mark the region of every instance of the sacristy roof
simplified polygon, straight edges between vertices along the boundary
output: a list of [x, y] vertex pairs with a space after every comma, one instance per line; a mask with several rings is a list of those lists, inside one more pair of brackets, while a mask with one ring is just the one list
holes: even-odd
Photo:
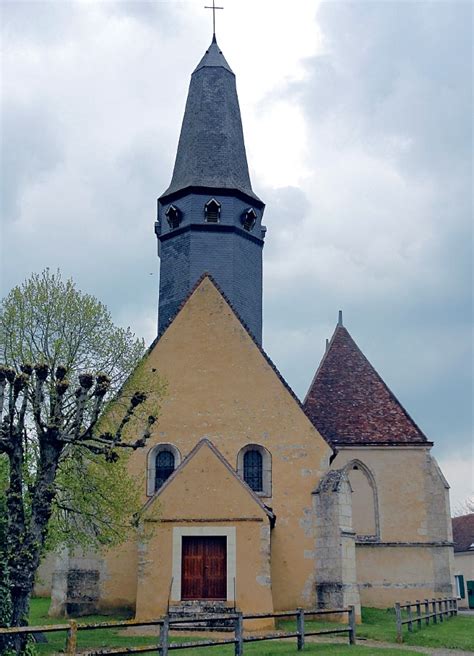
[[361, 351], [341, 321], [336, 327], [335, 331], [309, 389], [303, 405], [308, 416], [325, 439], [332, 445], [431, 445], [421, 430], [400, 403]]
[[454, 546], [454, 552], [459, 552], [472, 551], [474, 554], [474, 512], [463, 516], [456, 517], [452, 519], [453, 538]]

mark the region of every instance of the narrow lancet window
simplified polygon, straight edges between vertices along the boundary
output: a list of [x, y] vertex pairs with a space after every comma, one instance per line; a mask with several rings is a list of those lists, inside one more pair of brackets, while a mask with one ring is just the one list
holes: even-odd
[[263, 461], [261, 453], [257, 450], [248, 450], [244, 455], [244, 479], [251, 489], [257, 492], [263, 491]]
[[170, 450], [162, 450], [157, 454], [155, 464], [155, 492], [159, 489], [171, 475], [175, 468], [175, 456]]
[[218, 223], [220, 219], [221, 204], [214, 199], [212, 199], [205, 204], [205, 219], [207, 223]]

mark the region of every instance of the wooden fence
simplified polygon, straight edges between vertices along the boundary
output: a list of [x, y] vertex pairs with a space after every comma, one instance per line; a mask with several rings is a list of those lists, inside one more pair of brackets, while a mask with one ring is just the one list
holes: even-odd
[[[403, 643], [403, 626], [406, 625], [409, 632], [413, 632], [415, 622], [418, 629], [420, 629], [424, 626], [429, 626], [431, 618], [433, 624], [442, 623], [445, 619], [457, 615], [457, 598], [452, 598], [425, 599], [422, 601], [418, 600], [414, 603], [407, 602], [406, 604], [395, 603], [397, 635], [397, 642]], [[402, 612], [405, 611], [405, 620]]]
[[[169, 616], [157, 620], [137, 621], [104, 622], [91, 624], [79, 624], [74, 620], [70, 620], [68, 624], [60, 624], [31, 627], [0, 628], [0, 635], [13, 635], [67, 631], [65, 653], [69, 656], [75, 656], [77, 652], [78, 632], [102, 629], [112, 629], [143, 626], [159, 626], [158, 644], [146, 646], [95, 651], [81, 651], [81, 656], [98, 656], [146, 653], [154, 652], [162, 656], [168, 656], [170, 651], [226, 645], [234, 645], [234, 656], [244, 656], [244, 644], [260, 641], [296, 638], [297, 650], [303, 650], [305, 643], [305, 638], [310, 636], [340, 634], [348, 634], [349, 644], [354, 645], [356, 640], [355, 606], [349, 606], [349, 608], [321, 610], [314, 609], [306, 610], [300, 608], [294, 611], [284, 611], [275, 613], [253, 614], [234, 613], [219, 615], [194, 616], [170, 620]], [[196, 630], [201, 623], [209, 623], [223, 620], [234, 620], [233, 636], [226, 639], [206, 640], [180, 643], [171, 641], [170, 631], [179, 629], [180, 624], [192, 625]], [[296, 631], [285, 632], [281, 631], [259, 635], [244, 634], [243, 625], [244, 620], [261, 619], [289, 619], [296, 618]], [[335, 615], [337, 614], [348, 614], [348, 625], [339, 625], [339, 628], [307, 631], [305, 625], [305, 618], [314, 616]]]

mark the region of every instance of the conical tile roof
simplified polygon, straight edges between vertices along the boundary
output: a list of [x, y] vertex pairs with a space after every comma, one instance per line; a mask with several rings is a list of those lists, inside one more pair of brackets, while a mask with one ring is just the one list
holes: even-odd
[[312, 382], [303, 405], [307, 414], [315, 426], [327, 441], [334, 445], [343, 444], [357, 445], [384, 444], [402, 445], [423, 443], [429, 445], [427, 438], [399, 402], [358, 347], [344, 326], [338, 324], [324, 356]]

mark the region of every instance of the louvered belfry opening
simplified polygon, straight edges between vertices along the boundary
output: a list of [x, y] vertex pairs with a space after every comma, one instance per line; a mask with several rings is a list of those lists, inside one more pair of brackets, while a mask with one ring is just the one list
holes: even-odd
[[215, 537], [182, 537], [182, 582], [181, 596], [182, 600], [197, 600], [201, 599], [214, 600], [226, 600], [227, 596], [227, 543], [225, 535]]
[[220, 204], [213, 199], [205, 205], [205, 218], [207, 223], [218, 223], [220, 216]]
[[263, 461], [262, 454], [256, 450], [249, 450], [244, 455], [244, 479], [251, 489], [260, 493], [263, 489]]
[[175, 456], [170, 450], [162, 450], [156, 455], [155, 476], [155, 490], [158, 490], [171, 475], [175, 468]]

